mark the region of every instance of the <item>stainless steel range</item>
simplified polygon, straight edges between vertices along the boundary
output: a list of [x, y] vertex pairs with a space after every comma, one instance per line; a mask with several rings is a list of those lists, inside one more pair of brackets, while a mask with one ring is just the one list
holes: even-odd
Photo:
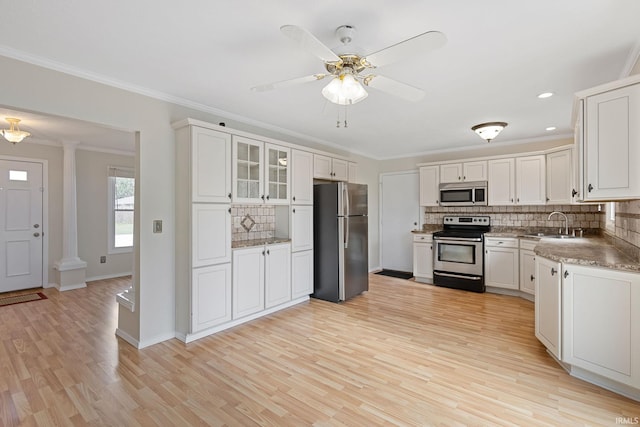
[[445, 216], [443, 220], [443, 230], [433, 234], [434, 248], [433, 254], [434, 258], [434, 285], [477, 292], [485, 292], [484, 269], [484, 233], [490, 231], [490, 216]]

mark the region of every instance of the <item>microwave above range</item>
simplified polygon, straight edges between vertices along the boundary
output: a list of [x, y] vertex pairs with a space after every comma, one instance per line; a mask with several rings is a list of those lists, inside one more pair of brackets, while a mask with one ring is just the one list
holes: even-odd
[[440, 194], [439, 198], [441, 206], [487, 206], [487, 181], [473, 181], [471, 182], [445, 183], [440, 184], [439, 189]]

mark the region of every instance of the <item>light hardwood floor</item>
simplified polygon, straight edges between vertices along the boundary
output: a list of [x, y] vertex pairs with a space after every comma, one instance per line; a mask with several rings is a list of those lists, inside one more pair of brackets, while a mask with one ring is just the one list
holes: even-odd
[[139, 351], [114, 336], [118, 310], [113, 295], [129, 286], [126, 279], [91, 282], [87, 288], [60, 293], [49, 288], [43, 291], [50, 299], [0, 308], [0, 425], [107, 425], [111, 426], [262, 425], [286, 426], [487, 425], [617, 425], [616, 417], [640, 417], [640, 404], [567, 375], [548, 355], [534, 336], [533, 303], [513, 297], [457, 291], [371, 274], [369, 292], [342, 304], [314, 300], [187, 345], [174, 339]]

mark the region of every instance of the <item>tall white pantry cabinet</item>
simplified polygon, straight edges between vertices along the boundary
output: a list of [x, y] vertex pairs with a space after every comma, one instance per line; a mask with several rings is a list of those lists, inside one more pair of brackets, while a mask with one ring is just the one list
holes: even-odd
[[176, 130], [176, 296], [176, 329], [178, 338], [184, 341], [198, 333], [232, 320], [231, 212], [231, 134], [193, 125], [186, 124]]

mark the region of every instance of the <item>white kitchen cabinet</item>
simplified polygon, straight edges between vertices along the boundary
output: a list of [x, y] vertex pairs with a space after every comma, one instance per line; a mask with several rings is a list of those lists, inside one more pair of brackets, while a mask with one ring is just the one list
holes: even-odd
[[440, 183], [446, 183], [468, 181], [487, 181], [487, 161], [471, 161], [473, 162], [455, 163], [440, 165]]
[[265, 263], [265, 308], [273, 307], [282, 304], [291, 300], [292, 291], [291, 286], [291, 247], [289, 243], [284, 244], [275, 244], [266, 246]]
[[293, 149], [291, 152], [291, 200], [292, 204], [303, 205], [313, 205], [313, 154], [309, 152]]
[[199, 267], [209, 265], [231, 262], [231, 222], [230, 205], [226, 204], [213, 204], [197, 203], [192, 205], [191, 234], [192, 247], [191, 251], [192, 257], [191, 263], [192, 267]]
[[420, 184], [419, 182], [420, 193], [419, 198], [420, 206], [439, 206], [439, 166], [435, 165], [436, 166], [424, 166], [419, 168], [419, 174]]
[[519, 289], [519, 263], [518, 238], [491, 238], [487, 237], [485, 241], [485, 286], [492, 287], [510, 289]]
[[291, 187], [290, 189], [291, 160], [290, 162], [291, 152], [289, 148], [268, 143], [264, 145], [265, 157], [264, 193], [265, 197], [265, 202], [269, 204], [289, 204]]
[[565, 271], [562, 294], [563, 337], [562, 344], [562, 361], [621, 383], [640, 388], [640, 274], [585, 266], [564, 264]]
[[535, 262], [535, 335], [558, 360], [562, 360], [562, 290], [561, 267], [560, 263], [537, 256]]
[[[191, 202], [231, 203], [231, 138], [229, 134], [196, 126], [190, 126], [191, 154], [190, 162], [191, 170]], [[180, 144], [188, 144], [182, 140]]]
[[272, 204], [289, 204], [290, 186], [290, 167], [289, 163], [290, 149], [286, 147], [265, 143], [261, 141], [233, 135], [232, 140], [233, 175], [232, 184], [232, 198], [234, 203], [257, 204], [267, 203]]
[[348, 182], [351, 183], [357, 183], [358, 181], [358, 164], [354, 162], [348, 162]]
[[462, 163], [454, 163], [450, 164], [444, 164], [440, 165], [440, 169], [439, 174], [441, 183], [445, 183], [458, 182], [462, 181]]
[[542, 205], [546, 203], [545, 175], [545, 155], [535, 155], [512, 158], [493, 159], [488, 161], [488, 206], [503, 205]]
[[313, 249], [313, 206], [305, 205], [296, 205], [291, 207], [291, 248], [292, 252], [304, 251]]
[[236, 319], [264, 310], [265, 306], [265, 260], [266, 250], [264, 246], [258, 246], [249, 248], [235, 249], [233, 252], [233, 281], [233, 318]]
[[231, 291], [231, 263], [227, 263], [192, 269], [192, 281], [191, 304], [192, 309], [191, 318], [191, 332], [201, 331], [221, 324], [230, 321], [232, 317], [231, 300], [232, 302]]
[[519, 255], [520, 259], [519, 266], [520, 274], [519, 287], [520, 291], [524, 292], [531, 295], [535, 295], [535, 260], [536, 256], [533, 250], [537, 242], [535, 241], [524, 239], [520, 239], [520, 246]]
[[500, 159], [488, 160], [488, 206], [505, 205], [511, 205], [515, 204], [515, 159], [511, 158], [504, 158]]
[[413, 273], [416, 282], [429, 283], [433, 283], [433, 251], [432, 234], [413, 234]]
[[584, 169], [585, 201], [603, 201], [621, 199], [640, 199], [640, 170], [637, 166], [640, 160], [640, 88], [640, 83], [634, 83], [586, 96], [584, 116]]
[[237, 136], [233, 136], [232, 140], [233, 142], [232, 146], [233, 166], [232, 195], [234, 203], [263, 203], [265, 198], [263, 180], [264, 173], [263, 168], [263, 156], [264, 142]]
[[338, 159], [316, 154], [314, 154], [314, 178], [338, 181], [348, 181], [348, 175], [349, 169], [347, 160]]
[[291, 298], [296, 299], [310, 295], [314, 290], [314, 257], [312, 249], [306, 251], [292, 252], [291, 257], [291, 282], [292, 286], [291, 293]]
[[291, 300], [291, 255], [289, 242], [269, 245], [238, 249], [233, 250], [233, 318], [236, 319], [257, 313], [271, 307], [282, 304]]
[[206, 334], [206, 330], [229, 321], [231, 317], [231, 218], [230, 210], [231, 184], [231, 136], [221, 131], [197, 125], [186, 120], [175, 125], [176, 137], [176, 179], [175, 188], [176, 210], [176, 248], [175, 267], [176, 297], [175, 311], [177, 336], [185, 342], [201, 334]]
[[547, 204], [570, 204], [574, 202], [574, 195], [571, 193], [574, 191], [573, 176], [573, 153], [571, 148], [568, 148], [546, 154], [546, 200]]
[[520, 205], [544, 205], [546, 202], [546, 180], [545, 155], [535, 155], [535, 156], [516, 157], [516, 203]]

